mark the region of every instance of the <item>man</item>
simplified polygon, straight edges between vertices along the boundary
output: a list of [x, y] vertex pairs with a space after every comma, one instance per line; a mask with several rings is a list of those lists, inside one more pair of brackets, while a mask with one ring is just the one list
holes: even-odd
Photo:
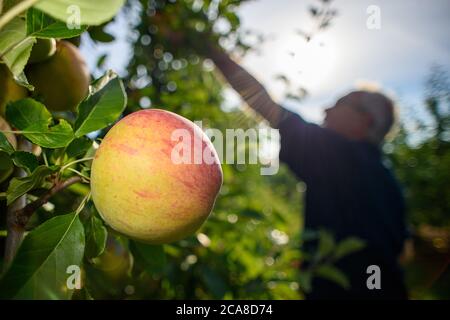
[[[400, 190], [393, 175], [382, 163], [380, 145], [394, 122], [393, 105], [389, 99], [380, 93], [364, 91], [352, 92], [339, 99], [333, 107], [327, 109], [324, 124], [320, 126], [306, 122], [299, 116], [286, 110], [274, 102], [260, 83], [219, 48], [210, 45], [205, 49], [206, 54], [215, 64], [230, 84], [252, 108], [265, 118], [274, 127], [280, 130], [281, 141], [280, 160], [284, 161], [298, 177], [306, 183], [307, 187], [305, 202], [305, 229], [325, 229], [332, 233], [338, 241], [353, 235], [362, 239], [367, 243], [365, 249], [340, 260], [337, 265], [350, 279], [351, 289], [346, 290], [330, 281], [315, 278], [312, 285], [313, 291], [306, 297], [311, 299], [324, 298], [380, 298], [403, 299], [407, 297], [402, 278], [402, 274], [397, 262], [406, 236], [404, 220], [404, 201]], [[369, 289], [367, 285], [368, 274], [366, 269], [372, 265], [379, 266], [381, 273], [381, 289]]]

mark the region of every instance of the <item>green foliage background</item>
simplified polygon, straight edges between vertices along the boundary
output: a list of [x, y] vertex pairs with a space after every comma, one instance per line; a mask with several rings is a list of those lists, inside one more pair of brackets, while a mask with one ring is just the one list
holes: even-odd
[[[331, 235], [324, 231], [314, 235], [302, 229], [302, 198], [306, 188], [284, 165], [275, 176], [261, 176], [259, 165], [237, 165], [223, 164], [224, 184], [212, 214], [196, 235], [173, 244], [158, 246], [143, 245], [117, 234], [103, 223], [91, 202], [84, 203], [89, 192], [87, 184], [75, 184], [50, 199], [52, 206], [41, 207], [27, 224], [27, 230], [33, 230], [25, 240], [10, 274], [21, 274], [20, 282], [9, 276], [0, 281], [1, 295], [8, 297], [95, 299], [170, 299], [175, 298], [198, 299], [299, 299], [310, 286], [311, 277], [322, 276], [346, 286], [346, 278], [330, 264], [321, 263], [318, 270], [298, 271], [303, 260], [312, 259], [336, 261], [341, 253], [356, 250], [361, 246], [354, 238], [336, 245]], [[245, 42], [236, 10], [243, 1], [236, 0], [210, 1], [195, 1], [129, 0], [121, 13], [134, 22], [132, 33], [133, 56], [127, 68], [128, 76], [123, 80], [128, 99], [125, 111], [120, 104], [105, 104], [91, 97], [81, 104], [76, 115], [71, 113], [48, 114], [43, 105], [30, 99], [11, 104], [7, 110], [7, 118], [16, 127], [26, 131], [27, 127], [17, 115], [18, 106], [30, 108], [30, 115], [40, 115], [40, 129], [45, 138], [52, 127], [65, 122], [68, 141], [53, 141], [49, 144], [25, 132], [23, 136], [44, 147], [42, 157], [34, 159], [14, 151], [1, 139], [1, 150], [14, 160], [14, 166], [26, 168], [29, 182], [35, 183], [26, 191], [31, 201], [49, 189], [49, 179], [58, 171], [64, 179], [74, 174], [60, 169], [68, 166], [83, 175], [89, 176], [89, 161], [73, 163], [94, 154], [93, 140], [100, 143], [114, 119], [142, 108], [155, 107], [171, 110], [192, 120], [202, 120], [204, 127], [227, 129], [266, 126], [245, 108], [223, 108], [224, 83], [212, 63], [200, 54], [205, 40], [226, 44], [229, 51], [240, 54], [252, 49]], [[417, 255], [406, 267], [407, 282], [412, 298], [450, 298], [450, 276], [444, 265], [448, 263], [450, 197], [448, 188], [450, 160], [449, 144], [450, 88], [446, 71], [434, 67], [424, 89], [424, 106], [434, 123], [430, 126], [415, 118], [416, 130], [412, 132], [402, 123], [398, 135], [384, 147], [387, 154], [386, 161], [396, 172], [404, 187], [408, 203], [408, 215]], [[60, 242], [64, 248], [74, 247], [73, 252], [66, 250], [60, 268], [65, 261], [79, 261], [83, 271], [83, 289], [75, 291], [73, 295], [57, 290], [54, 283], [49, 284], [49, 289], [31, 293], [33, 286], [27, 282], [26, 274], [48, 284], [51, 275], [24, 266], [30, 261], [43, 267], [62, 251], [56, 246], [63, 228], [72, 232]], [[122, 82], [111, 73], [106, 71], [103, 81], [92, 84], [96, 91], [122, 97]], [[95, 42], [112, 42], [115, 36], [106, 33], [104, 21], [96, 21], [95, 26], [89, 26], [86, 34]], [[311, 11], [312, 18], [319, 21], [319, 29], [328, 27], [335, 13], [318, 8]], [[303, 241], [319, 236], [319, 250], [314, 257], [304, 256], [300, 247]], [[10, 180], [2, 183], [1, 192], [10, 197], [21, 195], [11, 191], [11, 185], [24, 182]], [[1, 201], [1, 230], [5, 230], [6, 201]], [[218, 19], [230, 25], [227, 31], [218, 31], [213, 27]], [[38, 243], [50, 258], [46, 262], [36, 253]], [[103, 123], [91, 121], [90, 113], [103, 113]], [[107, 56], [100, 56], [97, 71], [101, 70]], [[34, 34], [43, 34], [38, 26], [30, 25]], [[52, 18], [44, 17], [49, 24], [60, 27]], [[39, 232], [52, 232], [53, 237], [45, 238]], [[18, 69], [16, 80], [25, 81]], [[81, 122], [86, 122], [85, 130], [79, 130]], [[56, 37], [50, 31], [44, 37]], [[2, 248], [6, 232], [2, 231]], [[75, 36], [66, 30], [66, 37]], [[78, 43], [80, 39], [72, 38], [71, 42]], [[318, 1], [324, 6], [330, 1]], [[41, 14], [30, 10], [29, 15]], [[302, 99], [291, 94], [289, 98]]]

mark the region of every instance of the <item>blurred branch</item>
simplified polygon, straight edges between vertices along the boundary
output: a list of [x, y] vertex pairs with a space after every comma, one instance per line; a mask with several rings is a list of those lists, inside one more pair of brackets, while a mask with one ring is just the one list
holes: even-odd
[[[9, 206], [7, 210], [7, 236], [6, 240], [4, 258], [3, 271], [7, 270], [15, 255], [17, 250], [21, 243], [24, 235], [24, 228], [17, 227], [14, 223], [17, 211], [23, 209], [26, 205], [26, 195], [22, 195]], [[18, 146], [17, 150], [30, 152], [32, 147], [31, 143], [22, 137], [18, 137]], [[21, 168], [15, 168], [15, 177], [22, 177], [26, 176], [26, 171]]]
[[308, 42], [317, 34], [321, 31], [329, 27], [331, 23], [338, 13], [336, 9], [332, 8], [330, 4], [332, 1], [321, 1], [320, 6], [312, 6], [308, 9], [311, 15], [314, 23], [312, 29], [308, 32], [298, 29], [296, 31], [297, 34], [302, 37]]

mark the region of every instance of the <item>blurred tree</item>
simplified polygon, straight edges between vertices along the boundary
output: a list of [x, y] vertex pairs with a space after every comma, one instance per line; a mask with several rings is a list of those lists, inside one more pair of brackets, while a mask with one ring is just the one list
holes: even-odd
[[[450, 86], [448, 74], [442, 67], [433, 66], [426, 82], [424, 108], [426, 112], [432, 121], [425, 121], [425, 119], [414, 119], [416, 131], [408, 132], [404, 124], [400, 126], [399, 133], [391, 144], [387, 144], [387, 149], [391, 151], [390, 158], [399, 178], [403, 183], [408, 204], [410, 221], [416, 226], [425, 223], [441, 227], [450, 226], [450, 190], [448, 183], [450, 176]], [[412, 135], [420, 139], [419, 143], [412, 144], [409, 139]]]
[[[392, 142], [385, 145], [389, 160], [404, 187], [408, 210], [408, 219], [411, 224], [413, 251], [413, 259], [406, 266], [406, 278], [411, 297], [415, 299], [448, 299], [450, 292], [450, 272], [448, 268], [450, 260], [450, 189], [448, 185], [450, 174], [450, 85], [448, 72], [441, 66], [435, 65], [431, 69], [425, 84], [425, 98], [422, 107], [427, 116], [422, 112], [418, 112], [423, 118], [408, 118], [400, 125], [399, 133]], [[407, 124], [413, 123], [413, 131], [407, 129]]]

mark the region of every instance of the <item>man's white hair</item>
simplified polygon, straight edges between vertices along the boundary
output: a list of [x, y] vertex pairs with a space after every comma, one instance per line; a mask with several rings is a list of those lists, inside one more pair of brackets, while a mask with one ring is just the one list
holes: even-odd
[[361, 108], [372, 116], [373, 123], [369, 131], [368, 137], [371, 142], [380, 145], [383, 141], [386, 135], [390, 130], [395, 120], [393, 101], [385, 95], [376, 91], [362, 90], [355, 93], [358, 93], [360, 98]]

